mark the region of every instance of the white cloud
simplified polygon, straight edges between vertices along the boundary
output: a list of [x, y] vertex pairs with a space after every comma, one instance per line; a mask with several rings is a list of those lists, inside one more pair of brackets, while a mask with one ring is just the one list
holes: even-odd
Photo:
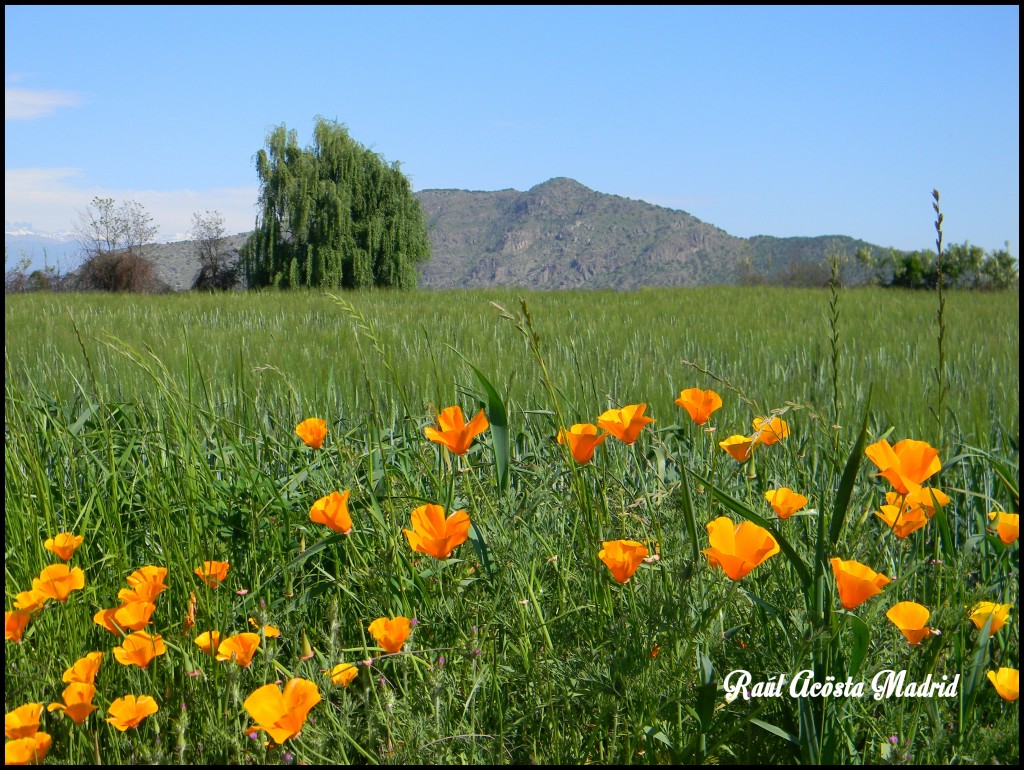
[[5, 169], [5, 221], [31, 222], [34, 230], [41, 232], [60, 232], [73, 230], [79, 221], [79, 213], [86, 209], [94, 197], [109, 197], [118, 202], [132, 200], [141, 204], [151, 216], [160, 233], [171, 239], [183, 239], [192, 227], [192, 217], [195, 212], [218, 211], [224, 216], [226, 234], [251, 231], [254, 227], [258, 187], [224, 188], [201, 190], [151, 190], [106, 188], [82, 183], [82, 170], [75, 168], [27, 168], [23, 169]]
[[11, 120], [25, 120], [53, 114], [58, 108], [78, 106], [81, 102], [80, 96], [75, 92], [38, 90], [12, 87], [5, 85], [5, 122]]

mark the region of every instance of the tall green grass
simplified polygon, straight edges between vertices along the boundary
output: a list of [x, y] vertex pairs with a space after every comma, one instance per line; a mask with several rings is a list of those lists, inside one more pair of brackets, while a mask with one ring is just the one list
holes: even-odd
[[[68, 530], [87, 538], [71, 561], [86, 572], [86, 588], [35, 615], [21, 643], [7, 642], [5, 707], [60, 701], [62, 671], [92, 649], [107, 651], [97, 681], [97, 712], [81, 728], [55, 713], [44, 716], [53, 761], [72, 763], [453, 762], [751, 763], [1012, 762], [1018, 757], [1018, 707], [1000, 699], [983, 675], [998, 666], [1018, 667], [1018, 545], [1005, 546], [986, 528], [988, 511], [1015, 509], [1018, 423], [1017, 294], [946, 295], [948, 412], [941, 486], [954, 500], [924, 529], [900, 541], [873, 516], [887, 487], [863, 455], [863, 444], [882, 437], [933, 440], [934, 300], [917, 294], [862, 290], [840, 292], [835, 355], [826, 292], [750, 289], [528, 294], [525, 311], [512, 292], [367, 293], [333, 298], [314, 293], [139, 298], [55, 296], [11, 297], [6, 304], [5, 453], [5, 580], [9, 604], [55, 557], [43, 548], [44, 538]], [[737, 668], [764, 679], [811, 669], [819, 676], [867, 680], [883, 669], [962, 677], [956, 698], [724, 700], [723, 678]], [[110, 654], [116, 637], [91, 621], [96, 610], [113, 606], [128, 574], [146, 563], [169, 567], [169, 590], [159, 597], [153, 624], [169, 648], [145, 670], [120, 666]], [[257, 687], [298, 676], [314, 681], [323, 697], [299, 737], [278, 748], [246, 736], [253, 721], [241, 704]], [[707, 522], [722, 516], [762, 521], [789, 546], [736, 584], [706, 560]], [[576, 465], [554, 440], [559, 423], [592, 422], [608, 407], [643, 401], [655, 420], [631, 448], [609, 438], [589, 465]], [[455, 404], [508, 411], [508, 483], [501, 483], [498, 430], [479, 437], [466, 457], [453, 457], [422, 434], [441, 408]], [[444, 563], [411, 551], [403, 534], [412, 509], [426, 502], [469, 511], [475, 534]], [[205, 656], [191, 640], [202, 630], [246, 631], [251, 618], [281, 628], [246, 669]], [[857, 559], [894, 579], [881, 594], [848, 614], [839, 607], [827, 560]], [[793, 435], [738, 465], [716, 443], [772, 409], [783, 410]], [[603, 539], [642, 540], [658, 556], [620, 586], [597, 557]], [[911, 648], [884, 614], [901, 599], [925, 603], [942, 634]], [[153, 695], [162, 710], [123, 735], [102, 721], [110, 702], [127, 693]], [[309, 505], [334, 490], [350, 489], [354, 532], [339, 535], [309, 521]], [[403, 654], [383, 657], [366, 629], [375, 618], [400, 614], [419, 621]], [[716, 388], [726, 404], [703, 429], [672, 402], [683, 387]], [[1011, 624], [990, 635], [967, 621], [968, 609], [981, 600], [1011, 603]], [[780, 522], [765, 503], [764, 491], [784, 485], [808, 495], [808, 509]], [[329, 436], [319, 451], [301, 445], [293, 427], [311, 415], [328, 420]], [[192, 572], [210, 558], [231, 562], [227, 585], [211, 591]], [[369, 661], [348, 688], [333, 687], [324, 672], [337, 663]], [[196, 627], [184, 629], [191, 594], [197, 597]], [[844, 407], [834, 422], [834, 371]]]

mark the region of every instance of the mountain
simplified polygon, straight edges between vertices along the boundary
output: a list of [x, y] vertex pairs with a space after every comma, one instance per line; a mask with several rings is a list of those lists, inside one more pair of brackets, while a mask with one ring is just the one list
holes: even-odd
[[[452, 288], [506, 286], [536, 289], [597, 288], [632, 289], [644, 286], [685, 286], [744, 283], [777, 283], [789, 285], [824, 285], [830, 276], [822, 260], [833, 251], [852, 257], [859, 247], [885, 252], [882, 248], [848, 236], [791, 237], [757, 236], [749, 239], [736, 237], [685, 212], [592, 190], [573, 180], [559, 176], [523, 192], [511, 189], [488, 192], [446, 189], [417, 191], [427, 224], [432, 253], [430, 261], [420, 266], [420, 286], [427, 288]], [[150, 245], [145, 252], [155, 262], [159, 277], [175, 290], [190, 289], [199, 267], [190, 241]], [[869, 272], [851, 259], [843, 273], [844, 283], [861, 283]], [[245, 242], [247, 233], [227, 237], [228, 248], [237, 252]], [[23, 242], [22, 250], [31, 245], [39, 255], [44, 242], [55, 248], [56, 240]], [[18, 250], [11, 247], [15, 236], [5, 235], [10, 259], [17, 260]]]
[[[800, 285], [822, 285], [829, 276], [822, 262], [831, 249], [852, 257], [858, 247], [880, 248], [846, 236], [823, 236], [812, 238], [736, 237], [685, 212], [591, 190], [570, 178], [555, 178], [522, 192], [510, 189], [493, 192], [454, 190], [424, 190], [417, 193], [428, 225], [433, 258], [421, 268], [421, 286], [434, 288], [508, 286], [549, 289], [578, 288], [632, 289], [644, 286], [689, 286], [746, 282], [776, 282]], [[855, 265], [848, 265], [846, 280], [864, 279]]]

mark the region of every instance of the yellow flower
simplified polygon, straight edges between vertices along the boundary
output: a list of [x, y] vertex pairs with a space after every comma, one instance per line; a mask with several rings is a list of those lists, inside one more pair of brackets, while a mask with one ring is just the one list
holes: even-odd
[[653, 418], [644, 416], [646, 404], [627, 405], [619, 409], [609, 409], [599, 416], [597, 423], [599, 428], [603, 429], [613, 436], [630, 446], [635, 442], [644, 426], [655, 421]]
[[44, 547], [52, 552], [64, 561], [69, 561], [74, 552], [84, 541], [84, 536], [77, 536], [70, 533], [61, 533], [52, 538], [45, 540]]
[[244, 708], [258, 723], [250, 730], [261, 730], [269, 733], [275, 743], [282, 744], [287, 740], [296, 737], [300, 732], [312, 707], [322, 700], [317, 687], [312, 681], [294, 677], [285, 685], [283, 693], [276, 684], [268, 684], [254, 691], [243, 703]]
[[468, 451], [474, 437], [481, 433], [489, 427], [488, 420], [482, 410], [467, 424], [460, 406], [452, 406], [443, 410], [438, 416], [438, 428], [427, 427], [423, 430], [427, 438], [446, 447], [456, 455], [465, 455]]
[[708, 523], [709, 547], [701, 552], [707, 554], [711, 566], [720, 566], [732, 580], [740, 580], [769, 558], [780, 552], [780, 546], [769, 531], [749, 521], [745, 521], [734, 525], [730, 518], [722, 516]]
[[126, 695], [110, 704], [108, 712], [111, 716], [105, 720], [123, 733], [128, 729], [137, 727], [143, 719], [158, 712], [159, 708], [155, 700], [151, 696], [143, 695], [137, 697], [133, 695]]
[[31, 618], [31, 611], [18, 609], [13, 611], [5, 611], [5, 641], [20, 642]]
[[903, 634], [911, 645], [918, 645], [932, 633], [932, 629], [925, 625], [930, 617], [930, 611], [922, 605], [913, 602], [905, 601], [895, 605], [888, 610], [886, 615]]
[[467, 513], [462, 510], [456, 511], [447, 517], [442, 506], [428, 503], [413, 510], [411, 516], [412, 530], [402, 529], [414, 551], [430, 555], [438, 559], [448, 559], [455, 547], [466, 541], [471, 521]]
[[[276, 638], [281, 636], [281, 631], [275, 626], [267, 624], [262, 627], [263, 635], [267, 638]], [[253, 618], [249, 618], [249, 624], [258, 629], [260, 628], [258, 622]]]
[[698, 425], [704, 425], [714, 411], [722, 407], [722, 399], [715, 391], [690, 388], [680, 392], [679, 398], [675, 400], [675, 403], [686, 410], [693, 421]]
[[127, 636], [122, 641], [122, 646], [113, 648], [113, 653], [116, 660], [124, 665], [135, 665], [146, 669], [150, 663], [155, 657], [166, 653], [166, 646], [158, 633], [154, 635], [139, 630]]
[[831, 558], [830, 562], [836, 581], [840, 600], [844, 608], [851, 611], [867, 600], [876, 595], [892, 580], [886, 576], [875, 572], [868, 567], [854, 560], [845, 561], [838, 558]]
[[91, 703], [96, 691], [94, 684], [77, 682], [68, 685], [63, 692], [63, 703], [52, 703], [46, 708], [50, 712], [58, 710], [62, 711], [78, 725], [82, 725], [91, 713], [98, 708]]
[[607, 566], [617, 582], [624, 584], [631, 578], [649, 552], [645, 546], [637, 541], [627, 540], [603, 541], [603, 549], [599, 552], [598, 556]]
[[5, 764], [12, 765], [42, 764], [53, 740], [49, 734], [42, 732], [38, 732], [31, 736], [10, 741], [5, 744]]
[[901, 512], [900, 508], [894, 505], [882, 505], [880, 511], [876, 511], [875, 515], [882, 519], [889, 527], [897, 538], [904, 539], [913, 532], [924, 527], [928, 522], [927, 514], [923, 508], [906, 508]]
[[765, 497], [775, 512], [781, 519], [785, 519], [806, 506], [808, 498], [788, 488], [783, 487], [776, 490], [771, 490], [765, 493]]
[[606, 433], [598, 434], [598, 428], [592, 424], [575, 424], [568, 431], [560, 428], [557, 439], [559, 444], [568, 446], [575, 461], [580, 464], [589, 463], [592, 459], [597, 446], [604, 442], [610, 434]]
[[84, 572], [78, 566], [70, 570], [66, 564], [55, 564], [44, 568], [38, 578], [33, 579], [32, 587], [35, 592], [58, 602], [65, 602], [72, 591], [84, 588], [85, 584]]
[[391, 655], [400, 652], [411, 631], [411, 625], [408, 617], [398, 616], [392, 619], [384, 617], [378, 618], [369, 625], [368, 630], [374, 637], [379, 645]]
[[719, 442], [719, 446], [734, 458], [736, 461], [741, 463], [750, 458], [752, 449], [754, 444], [753, 439], [737, 434], [729, 437], [723, 441]]
[[348, 508], [348, 503], [350, 496], [350, 489], [340, 493], [335, 491], [328, 495], [317, 500], [310, 509], [309, 516], [311, 521], [325, 525], [334, 531], [348, 535], [353, 527]]
[[33, 612], [42, 608], [49, 599], [47, 596], [35, 590], [30, 590], [17, 593], [15, 598], [14, 607], [17, 609], [27, 610]]
[[43, 706], [39, 703], [27, 703], [5, 714], [5, 736], [9, 739], [15, 739], [28, 737], [33, 735], [39, 730], [39, 721]]
[[949, 504], [951, 498], [937, 488], [922, 487], [905, 495], [895, 492], [886, 492], [886, 503], [893, 506], [902, 505], [903, 510], [912, 510], [921, 509], [929, 519], [935, 514], [936, 504], [943, 507]]
[[1019, 672], [1017, 669], [1000, 667], [997, 672], [987, 672], [987, 677], [992, 683], [998, 693], [1004, 700], [1011, 701], [1017, 700], [1019, 696]]
[[353, 663], [342, 663], [335, 666], [330, 673], [330, 677], [333, 684], [342, 687], [346, 687], [358, 676], [358, 669]]
[[65, 671], [62, 678], [65, 683], [77, 683], [94, 684], [104, 653], [102, 652], [90, 652], [84, 657], [78, 660], [70, 667]]
[[218, 588], [225, 579], [229, 568], [229, 563], [218, 561], [204, 561], [203, 566], [193, 571], [212, 589]]
[[128, 576], [127, 581], [131, 589], [122, 589], [117, 596], [123, 603], [138, 602], [153, 602], [158, 595], [167, 589], [165, 582], [168, 568], [151, 565], [146, 565]]
[[980, 602], [972, 608], [969, 618], [976, 626], [979, 630], [983, 628], [989, 617], [992, 616], [991, 633], [995, 633], [1003, 627], [1007, 621], [1012, 604], [1001, 604], [990, 602]]
[[309, 446], [314, 449], [320, 449], [327, 434], [326, 420], [316, 418], [309, 418], [297, 425], [295, 431], [298, 436]]
[[905, 439], [892, 446], [884, 439], [866, 447], [865, 454], [881, 471], [875, 475], [885, 477], [899, 494], [906, 495], [920, 489], [924, 481], [941, 470], [942, 465], [938, 457], [938, 450], [930, 446], [927, 442]]
[[209, 655], [214, 655], [221, 642], [221, 635], [219, 631], [214, 630], [204, 632], [195, 638], [194, 642], [205, 653]]
[[1019, 514], [1009, 513], [999, 511], [989, 513], [989, 519], [996, 521], [996, 531], [1001, 541], [1006, 545], [1010, 545], [1019, 538]]
[[787, 438], [790, 434], [790, 430], [788, 424], [778, 416], [773, 416], [769, 418], [763, 417], [754, 418], [752, 425], [754, 429], [752, 440], [755, 445], [762, 444], [769, 446], [782, 439]]
[[218, 646], [216, 658], [219, 661], [229, 661], [234, 659], [237, 664], [243, 667], [248, 667], [261, 642], [260, 634], [245, 632], [224, 639]]

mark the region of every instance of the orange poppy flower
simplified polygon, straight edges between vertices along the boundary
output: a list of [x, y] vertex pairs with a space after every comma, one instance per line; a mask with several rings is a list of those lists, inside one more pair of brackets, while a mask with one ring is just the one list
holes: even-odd
[[580, 464], [589, 463], [592, 459], [597, 446], [604, 442], [610, 434], [606, 433], [598, 434], [598, 428], [592, 424], [575, 424], [568, 431], [560, 428], [557, 439], [559, 444], [568, 446], [575, 461]]
[[41, 712], [43, 707], [41, 703], [27, 703], [5, 714], [5, 736], [9, 739], [15, 739], [29, 737], [38, 731]]
[[866, 566], [854, 560], [844, 561], [838, 558], [831, 558], [830, 563], [836, 580], [840, 600], [844, 608], [851, 611], [870, 598], [880, 593], [885, 586], [892, 581], [885, 575], [875, 572]]
[[880, 511], [876, 511], [875, 515], [882, 519], [889, 527], [897, 538], [904, 539], [913, 532], [924, 527], [928, 522], [928, 518], [923, 508], [907, 508], [901, 512], [900, 508], [894, 505], [882, 505]]
[[31, 611], [18, 609], [13, 611], [5, 611], [5, 641], [20, 642], [31, 618]]
[[58, 602], [65, 602], [72, 591], [84, 588], [85, 584], [85, 576], [83, 571], [77, 567], [70, 569], [66, 564], [56, 564], [45, 567], [37, 578], [33, 579], [32, 587], [35, 592]]
[[334, 531], [348, 535], [353, 527], [348, 508], [348, 503], [350, 496], [350, 489], [340, 493], [335, 491], [328, 495], [317, 500], [310, 509], [309, 516], [311, 521], [325, 525]]
[[214, 630], [204, 632], [195, 638], [194, 642], [206, 654], [211, 655], [215, 654], [221, 642], [221, 635], [219, 631]]
[[704, 425], [710, 417], [712, 413], [722, 407], [722, 399], [715, 391], [696, 388], [690, 388], [680, 392], [679, 398], [675, 400], [675, 403], [686, 410], [693, 421], [698, 425]]
[[710, 547], [701, 551], [708, 555], [710, 566], [720, 566], [732, 580], [740, 580], [769, 558], [780, 552], [780, 546], [768, 530], [746, 520], [736, 525], [729, 518], [724, 516], [707, 523]]
[[754, 439], [737, 434], [729, 437], [722, 441], [718, 445], [737, 461], [741, 463], [750, 458], [752, 450], [754, 446]]
[[108, 712], [111, 716], [105, 720], [123, 733], [128, 729], [137, 727], [143, 719], [158, 712], [159, 708], [157, 703], [151, 696], [143, 695], [137, 697], [133, 695], [127, 695], [112, 702], [108, 708]]
[[204, 561], [203, 566], [193, 571], [212, 589], [218, 588], [225, 579], [229, 568], [229, 562], [213, 561]]
[[121, 635], [122, 631], [118, 626], [115, 619], [115, 615], [120, 607], [99, 610], [93, 617], [94, 622], [114, 634]]
[[922, 487], [918, 490], [913, 490], [904, 496], [894, 492], [886, 492], [886, 499], [889, 504], [896, 505], [902, 496], [902, 503], [905, 508], [917, 508], [923, 510], [929, 519], [935, 514], [936, 504], [943, 507], [947, 506], [952, 499], [939, 489], [930, 487]]
[[1010, 545], [1019, 538], [1019, 514], [1009, 513], [999, 511], [989, 513], [989, 519], [996, 522], [996, 529], [999, 539], [1006, 545]]
[[346, 687], [358, 676], [358, 669], [353, 663], [342, 663], [335, 666], [330, 673], [330, 677], [333, 684], [342, 687]]
[[47, 539], [44, 543], [44, 547], [52, 552], [64, 561], [69, 561], [74, 552], [84, 541], [84, 536], [77, 536], [70, 533], [61, 533], [52, 538]]
[[63, 703], [52, 703], [46, 708], [50, 712], [58, 710], [62, 711], [78, 725], [82, 725], [91, 713], [98, 708], [91, 703], [97, 689], [90, 683], [72, 683], [67, 686], [63, 693]]
[[627, 540], [616, 540], [614, 541], [603, 542], [603, 549], [599, 552], [598, 556], [606, 565], [617, 582], [624, 584], [631, 578], [649, 552], [645, 546], [637, 541]]
[[52, 742], [51, 736], [43, 732], [36, 732], [33, 736], [12, 740], [5, 744], [5, 765], [13, 765], [43, 764]]
[[781, 417], [773, 416], [769, 418], [763, 417], [755, 417], [752, 423], [754, 431], [752, 438], [754, 444], [763, 444], [767, 446], [771, 446], [781, 439], [787, 438], [790, 434], [790, 430], [788, 425]]
[[987, 671], [987, 677], [992, 683], [1000, 696], [1005, 700], [1010, 701], [1016, 701], [1019, 697], [1019, 672], [1017, 669], [1000, 667], [997, 672]]
[[[267, 624], [262, 627], [262, 634], [268, 638], [276, 638], [281, 636], [281, 632], [277, 627]], [[253, 618], [249, 618], [249, 624], [258, 629], [260, 628], [258, 622]]]
[[48, 597], [34, 590], [30, 590], [17, 593], [13, 606], [17, 609], [21, 609], [31, 611], [35, 611], [42, 608], [49, 599]]
[[261, 642], [260, 634], [245, 632], [224, 639], [218, 646], [216, 658], [219, 661], [228, 661], [233, 660], [242, 667], [248, 667]]
[[384, 617], [378, 618], [369, 625], [368, 629], [380, 646], [390, 654], [395, 654], [401, 651], [403, 645], [411, 632], [411, 625], [409, 619], [402, 616], [398, 616], [392, 619]]
[[613, 436], [630, 446], [635, 442], [644, 426], [655, 421], [653, 418], [644, 416], [646, 404], [627, 405], [619, 409], [609, 409], [600, 415], [597, 422], [599, 428], [603, 429]]
[[438, 428], [428, 427], [423, 430], [427, 438], [436, 443], [443, 445], [457, 455], [465, 455], [469, 448], [474, 437], [481, 433], [489, 427], [488, 420], [482, 410], [466, 425], [463, 413], [460, 406], [452, 406], [443, 410], [438, 416]]
[[326, 420], [316, 418], [308, 418], [295, 427], [296, 434], [304, 441], [304, 443], [314, 449], [320, 449], [327, 434]]
[[168, 571], [168, 568], [151, 565], [147, 565], [129, 575], [126, 581], [131, 589], [122, 589], [117, 596], [123, 603], [138, 602], [153, 602], [158, 595], [167, 589], [165, 582]]
[[866, 447], [865, 454], [881, 471], [875, 476], [881, 476], [887, 479], [898, 493], [905, 495], [920, 489], [924, 481], [941, 470], [942, 465], [938, 457], [938, 450], [930, 446], [927, 442], [907, 439], [903, 440], [892, 446], [884, 439]]
[[402, 529], [413, 551], [430, 555], [438, 559], [447, 559], [455, 548], [467, 540], [470, 523], [470, 518], [464, 510], [455, 511], [446, 518], [443, 506], [433, 504], [426, 504], [413, 510], [411, 514], [412, 530]]
[[104, 652], [90, 652], [84, 657], [78, 660], [63, 673], [62, 681], [66, 683], [76, 683], [93, 684], [103, 658]]
[[765, 496], [774, 511], [781, 519], [785, 519], [789, 517], [794, 513], [804, 508], [808, 502], [808, 498], [788, 488], [783, 487], [776, 490], [771, 490], [765, 493]]
[[979, 630], [983, 628], [989, 617], [992, 616], [991, 633], [995, 633], [1003, 627], [1007, 621], [1012, 604], [1001, 604], [990, 602], [980, 602], [972, 608], [969, 618], [976, 626]]
[[311, 708], [322, 700], [317, 687], [312, 681], [300, 678], [293, 678], [284, 687], [284, 692], [275, 684], [268, 684], [254, 691], [243, 703], [245, 709], [257, 723], [251, 730], [262, 730], [269, 734], [275, 743], [279, 744], [298, 735], [302, 729]]
[[121, 629], [135, 631], [140, 631], [150, 623], [151, 616], [155, 609], [155, 605], [151, 602], [131, 602], [115, 609], [114, 620]]
[[932, 629], [925, 625], [930, 617], [930, 611], [922, 605], [913, 602], [905, 601], [895, 605], [888, 610], [886, 615], [896, 626], [907, 639], [911, 645], [918, 645], [932, 633]]
[[142, 631], [137, 631], [125, 637], [122, 641], [122, 646], [113, 648], [113, 654], [118, 661], [124, 665], [135, 665], [146, 669], [150, 663], [155, 657], [166, 653], [166, 647], [160, 634], [152, 634]]

